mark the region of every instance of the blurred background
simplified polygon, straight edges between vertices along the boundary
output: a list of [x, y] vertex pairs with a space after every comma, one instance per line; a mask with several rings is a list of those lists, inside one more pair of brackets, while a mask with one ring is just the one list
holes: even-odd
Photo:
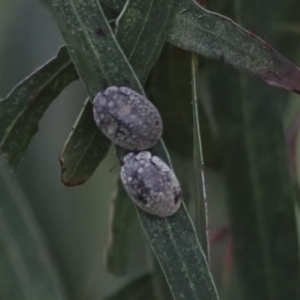
[[[87, 95], [79, 81], [68, 86], [46, 112], [39, 125], [39, 131], [33, 139], [23, 160], [14, 178], [19, 185], [41, 227], [54, 263], [71, 299], [77, 300], [98, 299], [113, 292], [127, 282], [129, 277], [114, 277], [105, 270], [104, 261], [104, 253], [109, 235], [109, 222], [112, 200], [115, 194], [119, 167], [114, 155], [114, 149], [110, 149], [108, 156], [88, 182], [79, 187], [67, 187], [62, 184], [60, 177], [59, 155]], [[4, 97], [21, 80], [56, 54], [63, 41], [53, 18], [47, 8], [40, 0], [0, 0], [0, 98]], [[148, 85], [149, 97], [154, 100], [162, 114], [165, 125], [164, 137], [174, 163], [175, 170], [183, 185], [186, 198], [190, 198], [190, 177], [185, 176], [192, 167], [192, 110], [190, 94], [185, 92], [190, 88], [190, 75], [189, 54], [181, 50], [166, 45], [159, 61], [150, 75]], [[222, 290], [235, 282], [228, 283], [233, 273], [232, 256], [227, 210], [225, 202], [226, 193], [222, 171], [222, 159], [215, 138], [216, 126], [209, 104], [214, 94], [210, 91], [217, 88], [215, 82], [208, 85], [202, 82], [201, 96], [204, 100], [200, 109], [201, 125], [206, 166], [206, 181], [208, 196], [209, 224], [211, 239], [211, 269], [218, 288]], [[136, 222], [131, 234], [133, 240], [128, 270], [130, 277], [150, 270], [149, 256], [150, 250], [141, 230], [140, 225]], [[290, 149], [295, 156], [294, 165], [296, 171], [293, 175], [296, 180], [300, 166], [296, 154], [299, 147], [298, 131], [299, 123], [299, 95], [289, 94], [288, 105], [284, 104], [286, 129]], [[279, 34], [299, 41], [300, 27], [300, 17], [297, 24], [292, 22], [271, 24], [273, 29]], [[289, 43], [276, 44], [277, 49], [295, 63], [300, 61], [296, 42], [291, 52]], [[225, 74], [230, 67], [225, 67], [222, 62], [213, 62], [200, 58], [200, 69], [210, 72], [222, 69]], [[207, 6], [223, 14], [227, 8], [225, 2], [211, 1]], [[167, 66], [169, 75], [163, 72], [168, 61], [166, 57], [181, 58], [181, 64]], [[266, 36], [267, 31], [262, 28], [260, 32], [256, 32], [273, 44], [272, 37]], [[223, 94], [221, 101], [227, 103], [226, 94]], [[164, 82], [167, 75], [170, 82]], [[173, 94], [165, 95], [171, 89]], [[174, 107], [170, 113], [170, 104]], [[190, 209], [193, 216], [193, 205]]]

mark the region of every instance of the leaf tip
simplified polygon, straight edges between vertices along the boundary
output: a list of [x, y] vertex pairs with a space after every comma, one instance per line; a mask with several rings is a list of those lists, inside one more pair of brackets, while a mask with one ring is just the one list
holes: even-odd
[[59, 160], [61, 168], [61, 180], [64, 185], [69, 186], [73, 186], [73, 185], [69, 180], [66, 175], [67, 167], [65, 165], [65, 161], [64, 157], [63, 152], [62, 152], [59, 157]]

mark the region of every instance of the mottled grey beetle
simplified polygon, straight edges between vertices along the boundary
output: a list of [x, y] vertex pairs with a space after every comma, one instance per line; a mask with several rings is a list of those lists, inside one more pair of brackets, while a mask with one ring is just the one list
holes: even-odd
[[110, 86], [104, 91], [97, 94], [93, 102], [93, 108], [95, 122], [101, 131], [114, 143], [128, 150], [145, 150], [155, 145], [161, 137], [162, 133], [163, 124], [159, 113], [152, 103], [148, 99], [129, 88], [125, 87]]
[[172, 215], [179, 209], [181, 202], [181, 190], [180, 185], [173, 171], [159, 158], [146, 151], [142, 151], [137, 154], [133, 153], [127, 154], [124, 158], [124, 163], [121, 169], [121, 180], [127, 192], [136, 205], [146, 212], [161, 217], [167, 217]]

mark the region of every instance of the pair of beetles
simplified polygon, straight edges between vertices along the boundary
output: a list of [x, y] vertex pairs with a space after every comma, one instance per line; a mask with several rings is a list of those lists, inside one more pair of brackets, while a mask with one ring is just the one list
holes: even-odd
[[156, 156], [152, 155], [150, 151], [145, 151], [155, 145], [161, 138], [163, 129], [163, 125], [161, 117], [158, 111], [155, 107], [147, 98], [127, 87], [121, 87], [111, 86], [102, 92], [98, 93], [93, 101], [93, 107], [94, 119], [98, 127], [104, 135], [117, 145], [125, 149], [130, 151], [123, 159], [123, 164], [121, 168], [121, 179], [125, 189], [135, 204], [141, 209], [150, 214], [162, 217], [168, 217], [174, 214], [179, 208], [182, 200], [180, 184], [174, 173], [165, 162]]

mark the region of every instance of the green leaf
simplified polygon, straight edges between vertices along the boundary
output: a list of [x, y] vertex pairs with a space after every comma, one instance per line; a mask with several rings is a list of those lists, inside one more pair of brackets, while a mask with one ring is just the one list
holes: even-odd
[[[167, 38], [170, 43], [180, 48], [197, 53], [203, 56], [213, 59], [222, 59], [227, 63], [256, 77], [271, 85], [277, 86], [291, 91], [300, 92], [300, 70], [272, 47], [254, 34], [244, 29], [229, 18], [207, 10], [202, 7], [193, 0], [181, 0], [178, 4], [171, 30]], [[102, 1], [118, 10], [125, 4], [125, 0], [117, 0], [113, 1], [103, 0]]]
[[127, 195], [122, 185], [120, 178], [118, 178], [117, 191], [113, 201], [113, 208], [109, 240], [107, 249], [106, 250], [106, 258], [105, 256], [106, 267], [108, 271], [117, 276], [121, 276], [127, 274], [127, 266], [129, 254], [130, 235], [132, 231], [132, 227], [133, 223], [136, 219], [136, 213], [133, 205]]
[[96, 168], [106, 156], [111, 143], [98, 129], [95, 124], [92, 114], [92, 105], [88, 97], [85, 102], [81, 111], [65, 144], [60, 157], [62, 182], [68, 186], [75, 186], [83, 183], [88, 180]]
[[197, 89], [198, 85], [198, 55], [193, 53], [191, 59], [192, 67], [192, 95], [193, 117], [193, 128], [194, 132], [193, 147], [193, 152], [194, 160], [193, 158], [196, 185], [195, 183], [196, 190], [195, 197], [195, 209], [196, 211], [195, 224], [201, 245], [205, 253], [208, 260], [209, 260], [208, 226], [207, 197], [205, 182], [204, 166], [204, 162], [200, 129], [200, 125], [198, 113], [198, 97], [199, 97]]
[[8, 176], [8, 171], [0, 160], [0, 276], [1, 280], [0, 299], [19, 299], [38, 300], [42, 299], [49, 300], [62, 300], [66, 299], [65, 292], [55, 267], [52, 261], [47, 244], [42, 235], [39, 227], [26, 201], [15, 182]]
[[153, 295], [152, 276], [149, 274], [145, 274], [136, 279], [133, 280], [119, 291], [115, 293], [116, 294], [104, 298], [103, 300], [128, 300], [126, 299], [135, 300], [154, 300], [155, 298], [154, 293]]
[[[101, 89], [101, 84], [93, 76], [102, 70], [109, 84], [122, 84], [125, 77], [128, 85], [140, 92], [141, 87], [134, 73], [116, 40], [108, 24], [101, 7], [96, 0], [91, 0], [83, 4], [75, 1], [49, 0], [51, 6], [70, 51], [73, 60], [87, 89], [90, 96]], [[173, 217], [164, 219], [153, 217], [139, 210], [139, 216], [154, 250], [163, 268], [175, 299], [209, 299], [218, 299], [205, 257], [197, 240], [194, 227], [183, 204], [179, 211]], [[101, 27], [101, 36], [97, 35], [99, 28], [99, 23]], [[165, 150], [164, 155], [168, 155]]]
[[81, 79], [91, 99], [94, 99], [96, 94], [105, 88], [105, 85], [126, 85], [140, 92], [142, 88], [132, 68], [128, 63], [125, 55], [118, 44], [111, 28], [106, 18], [103, 19], [104, 13], [100, 4], [96, 0], [91, 0], [84, 6], [82, 2], [71, 0], [66, 1], [56, 0], [47, 0], [55, 16], [61, 32], [65, 40], [72, 60], [75, 65]]
[[[237, 276], [243, 299], [247, 300], [254, 299], [260, 300], [267, 299], [298, 299], [300, 295], [299, 287], [300, 273], [299, 247], [294, 205], [294, 184], [290, 177], [289, 164], [286, 148], [286, 140], [282, 123], [283, 111], [283, 105], [287, 100], [287, 93], [265, 85], [259, 81], [243, 76], [219, 65], [214, 65], [211, 74], [210, 80], [217, 89], [210, 87], [221, 152], [223, 157], [224, 176], [226, 186], [235, 264], [237, 269]], [[286, 3], [270, 1], [265, 1], [262, 7], [260, 1], [252, 1], [250, 6], [248, 1], [239, 1], [238, 5], [241, 11], [231, 5], [231, 0], [227, 4], [231, 9], [230, 13], [238, 12], [244, 24], [252, 25], [256, 30], [264, 32], [279, 44], [285, 41], [286, 49], [296, 47], [286, 35], [283, 40], [267, 24], [279, 21], [278, 14], [283, 18], [282, 10]], [[259, 6], [261, 10], [254, 10]], [[268, 19], [264, 18], [268, 12]]]
[[[122, 48], [129, 59], [139, 78], [144, 81], [154, 62], [160, 52], [169, 28], [170, 23], [166, 17], [163, 27], [160, 22], [153, 21], [153, 18], [158, 21], [162, 16], [162, 14], [170, 14], [173, 9], [167, 1], [156, 0], [152, 1], [130, 1], [118, 21], [117, 39]], [[110, 245], [108, 249], [106, 263], [108, 268], [113, 274], [118, 275], [125, 274], [128, 256], [127, 250], [129, 241], [127, 236], [130, 229], [130, 222], [132, 209], [130, 201], [124, 192], [122, 187], [118, 185], [118, 191], [121, 195], [117, 195], [114, 205], [114, 213], [112, 223], [112, 227]], [[123, 201], [125, 197], [127, 201]]]
[[78, 78], [78, 76], [70, 59], [66, 47], [62, 47], [57, 56], [36, 71], [17, 85], [9, 95], [4, 99], [0, 100], [0, 155], [6, 158], [12, 168], [16, 169], [19, 163], [23, 157], [29, 143], [33, 136], [38, 130], [38, 123], [45, 111], [51, 103], [67, 85]]
[[197, 299], [205, 300], [218, 299], [214, 284], [213, 283], [205, 256], [197, 239], [195, 230], [184, 204], [182, 205], [178, 212], [174, 215], [168, 218], [161, 218], [149, 215], [139, 209], [139, 216], [149, 240], [152, 248], [158, 259], [164, 272], [173, 295], [175, 299]]
[[168, 32], [171, 27], [171, 22], [175, 7], [173, 0], [171, 1], [158, 0], [144, 1], [140, 0], [138, 1], [129, 1], [124, 12], [119, 20], [116, 36], [119, 44], [126, 55], [140, 81], [144, 83], [150, 70], [160, 53]]
[[[129, 59], [139, 78], [144, 82], [155, 60], [157, 59], [170, 26], [169, 18], [166, 18], [164, 23], [157, 22], [153, 23], [148, 21], [155, 16], [158, 20], [165, 11], [169, 14], [175, 9], [168, 2], [159, 0], [151, 1], [130, 1], [126, 7], [126, 9], [118, 20], [116, 37], [125, 54]], [[93, 120], [91, 104], [87, 102], [77, 120], [61, 154], [62, 180], [66, 185], [73, 186], [83, 183], [90, 177], [106, 155], [110, 141], [101, 133], [100, 133]], [[108, 81], [110, 83], [108, 75], [104, 75], [103, 70], [96, 69], [95, 74], [97, 80], [94, 84], [99, 86], [99, 92]], [[102, 26], [97, 29], [97, 34], [103, 38], [106, 32], [109, 28]], [[122, 84], [127, 85], [126, 78]], [[143, 90], [139, 87], [139, 91], [143, 94]], [[101, 59], [99, 59], [99, 65], [101, 65]], [[94, 27], [99, 26], [96, 22]], [[109, 74], [110, 70], [105, 73]]]
[[[177, 46], [215, 59], [224, 57], [225, 61], [236, 67], [244, 70], [274, 85], [273, 79], [269, 76], [281, 76], [280, 69], [278, 64], [281, 60], [281, 68], [290, 69], [291, 76], [298, 73], [298, 69], [292, 65], [273, 49], [272, 52], [268, 45], [256, 37], [233, 22], [226, 18], [203, 9], [190, 0], [182, 1], [177, 9], [175, 21], [173, 24], [171, 32], [167, 38], [170, 42]], [[131, 58], [131, 63], [142, 82], [144, 81], [148, 72], [160, 50], [159, 41], [154, 44], [159, 47], [145, 47], [143, 43], [137, 44], [139, 39], [135, 40], [130, 43], [126, 43], [126, 39], [133, 37], [136, 30], [140, 30], [139, 38], [143, 40], [143, 36], [148, 37], [149, 40], [160, 38], [164, 38], [164, 36], [155, 34], [155, 26], [161, 26], [159, 21], [148, 27], [147, 19], [142, 17], [144, 11], [150, 8], [153, 2], [147, 1], [143, 2], [143, 10], [134, 9], [135, 3], [131, 1], [128, 8], [119, 23], [119, 28], [126, 28], [117, 34], [119, 42], [127, 57]], [[63, 180], [67, 185], [74, 185], [85, 182], [93, 173], [97, 166], [85, 170], [84, 178], [80, 169], [77, 169], [78, 161], [69, 159], [71, 157], [75, 158], [78, 156], [72, 153], [73, 147], [66, 144], [63, 152], [61, 156], [64, 161], [62, 174]], [[94, 134], [96, 135], [96, 126], [93, 134], [88, 120], [88, 121], [78, 119], [72, 135], [68, 141], [73, 144], [81, 144], [77, 139], [77, 131], [79, 136]], [[82, 157], [88, 158], [81, 161], [82, 165], [90, 165], [89, 156], [84, 156], [84, 152], [98, 153], [98, 157], [95, 157], [95, 161], [101, 162], [106, 155], [105, 146], [109, 143], [103, 135], [100, 149], [95, 150], [93, 142], [88, 149], [84, 144], [82, 148]], [[116, 9], [121, 10], [125, 3], [124, 0], [104, 1]], [[95, 72], [94, 79], [97, 78], [99, 86], [103, 87], [105, 83], [104, 76], [98, 68]], [[144, 51], [149, 51], [149, 49], [153, 50], [152, 60], [149, 62], [143, 60]], [[206, 23], [210, 23], [211, 19], [216, 22], [217, 26], [211, 31], [207, 30]], [[105, 31], [100, 25], [96, 30], [98, 35], [105, 35]], [[158, 16], [161, 11], [158, 5], [152, 5], [153, 9]], [[233, 30], [240, 36], [240, 40], [236, 41], [231, 35]], [[261, 70], [262, 66], [271, 65], [271, 69], [265, 70]], [[246, 60], [239, 58], [235, 53], [239, 53], [242, 58], [246, 56]], [[245, 42], [245, 49], [241, 49], [241, 42]], [[294, 83], [295, 79], [290, 78], [287, 82]], [[202, 10], [206, 17], [199, 18], [202, 14]], [[139, 22], [143, 22], [140, 27], [136, 26]], [[83, 69], [86, 63], [81, 60]], [[219, 34], [221, 29], [227, 32]], [[76, 153], [79, 154], [80, 149], [76, 148]], [[73, 172], [75, 168], [78, 170], [78, 174]], [[283, 86], [284, 88], [293, 89], [292, 87]], [[68, 178], [68, 174], [72, 174], [72, 178]], [[84, 128], [89, 128], [86, 134]], [[277, 63], [273, 64], [274, 58]], [[125, 79], [122, 84], [126, 83]]]

